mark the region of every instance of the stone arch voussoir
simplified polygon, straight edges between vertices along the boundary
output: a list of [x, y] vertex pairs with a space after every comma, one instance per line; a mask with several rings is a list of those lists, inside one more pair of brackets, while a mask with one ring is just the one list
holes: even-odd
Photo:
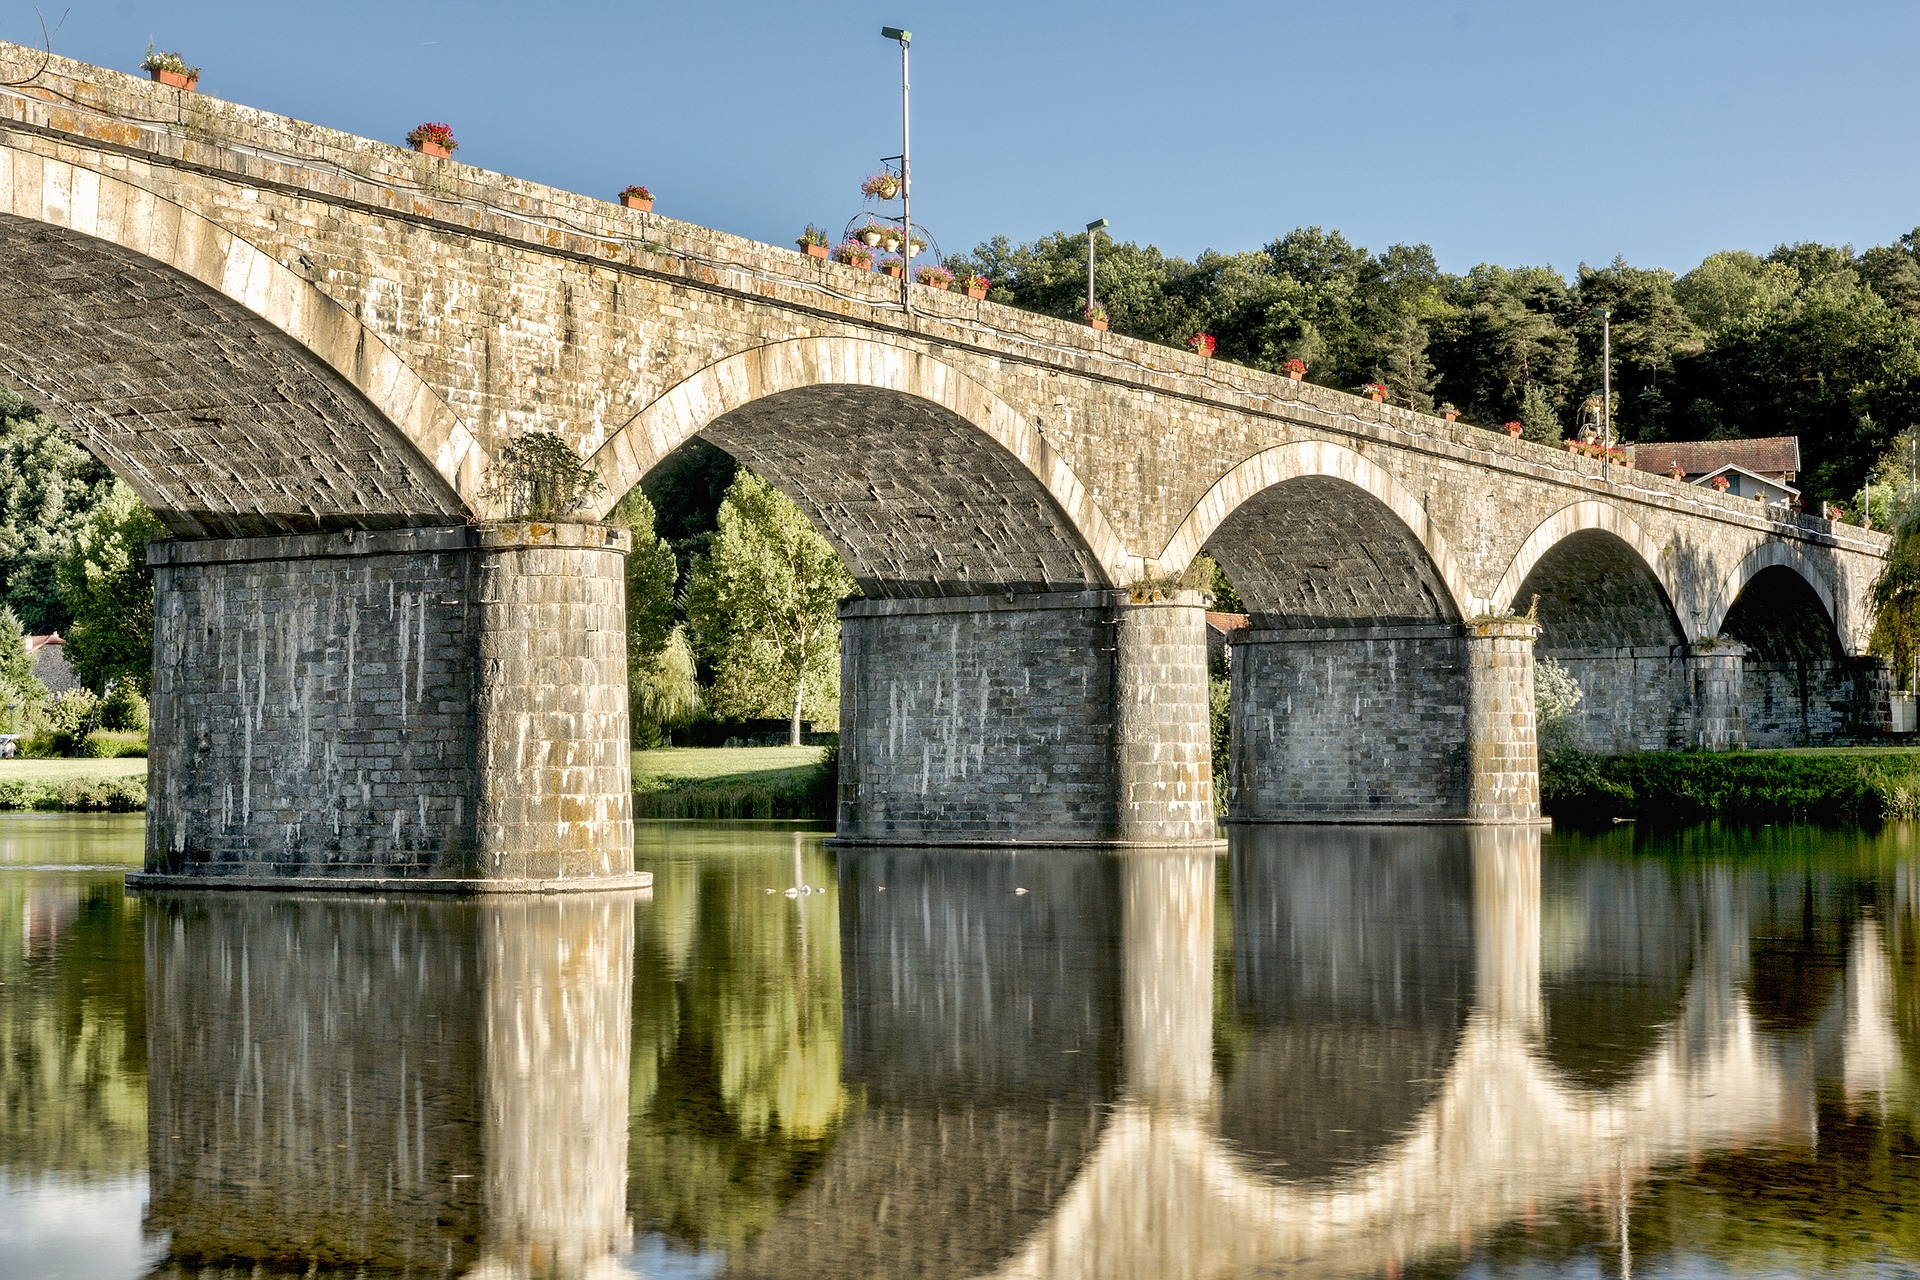
[[394, 350], [347, 309], [294, 271], [244, 239], [182, 205], [125, 180], [89, 169], [0, 146], [0, 211], [110, 243], [185, 275], [230, 299], [294, 341], [352, 385], [422, 457], [470, 509], [478, 506], [488, 456], [473, 432]]
[[603, 513], [665, 457], [725, 415], [759, 400], [791, 391], [839, 385], [885, 390], [943, 407], [1003, 448], [1042, 486], [1084, 540], [1111, 586], [1126, 585], [1141, 577], [1142, 561], [1128, 550], [1065, 459], [1017, 411], [978, 382], [925, 353], [872, 340], [848, 337], [790, 339], [737, 353], [704, 368], [673, 387], [608, 436], [589, 459], [607, 485]]
[[1241, 462], [1214, 483], [1188, 514], [1151, 567], [1161, 574], [1180, 574], [1233, 513], [1260, 493], [1287, 481], [1305, 477], [1326, 477], [1341, 480], [1367, 493], [1394, 513], [1426, 552], [1461, 618], [1485, 612], [1472, 594], [1444, 534], [1429, 517], [1422, 503], [1394, 476], [1355, 451], [1330, 442], [1307, 441], [1269, 448]]
[[1670, 557], [1663, 556], [1660, 546], [1642, 527], [1611, 503], [1591, 499], [1566, 506], [1540, 523], [1523, 542], [1489, 600], [1493, 612], [1518, 613], [1524, 603], [1516, 597], [1534, 568], [1565, 539], [1581, 532], [1600, 531], [1612, 535], [1632, 550], [1654, 576], [1674, 617], [1684, 623], [1687, 615], [1681, 611], [1684, 597], [1678, 586]]

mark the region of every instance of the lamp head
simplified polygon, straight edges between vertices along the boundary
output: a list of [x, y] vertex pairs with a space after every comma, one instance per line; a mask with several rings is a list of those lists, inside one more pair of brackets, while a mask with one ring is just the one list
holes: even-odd
[[1090, 234], [1098, 230], [1107, 228], [1109, 225], [1108, 220], [1103, 217], [1087, 224], [1086, 229]]
[[881, 33], [883, 38], [897, 40], [903, 47], [911, 44], [912, 32], [894, 27], [883, 27]]

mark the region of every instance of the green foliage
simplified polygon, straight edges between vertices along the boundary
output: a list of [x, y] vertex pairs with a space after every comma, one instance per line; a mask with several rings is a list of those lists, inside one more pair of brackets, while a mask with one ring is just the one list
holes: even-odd
[[88, 734], [81, 744], [77, 756], [89, 759], [111, 759], [144, 758], [148, 753], [148, 736], [145, 730], [118, 730], [103, 727]]
[[45, 731], [56, 754], [63, 756], [78, 756], [85, 738], [99, 726], [100, 698], [84, 686], [76, 686], [59, 692], [46, 700], [42, 709]]
[[153, 572], [146, 562], [146, 542], [166, 535], [163, 526], [127, 485], [116, 480], [104, 500], [92, 508], [59, 569], [61, 597], [73, 615], [65, 652], [78, 680], [92, 689], [103, 689], [109, 680], [125, 679], [144, 691], [150, 677], [152, 654]]
[[1573, 751], [1541, 759], [1542, 808], [1557, 819], [1602, 820], [1618, 817], [1690, 822], [1731, 813], [1755, 820], [1867, 821], [1920, 816], [1920, 752], [1852, 753], [1779, 752], [1681, 752], [1605, 756]]
[[663, 745], [670, 730], [689, 725], [697, 718], [703, 706], [695, 657], [684, 626], [674, 626], [661, 650], [642, 668], [629, 667], [630, 718], [632, 741], [636, 747], [651, 748]]
[[1551, 445], [1559, 443], [1564, 434], [1561, 420], [1545, 389], [1536, 383], [1528, 382], [1523, 389], [1518, 419], [1523, 425], [1522, 438], [1533, 442]]
[[498, 504], [507, 519], [560, 520], [572, 515], [606, 490], [596, 471], [581, 459], [561, 434], [544, 431], [527, 431], [504, 447], [489, 468], [489, 497]]
[[627, 628], [629, 672], [646, 669], [662, 654], [675, 624], [674, 607], [678, 570], [672, 547], [655, 533], [655, 509], [645, 493], [637, 486], [621, 498], [609, 515], [609, 522], [632, 533], [634, 547], [626, 562]]
[[1543, 757], [1563, 753], [1573, 749], [1577, 741], [1576, 709], [1585, 695], [1572, 673], [1552, 656], [1541, 656], [1535, 659], [1533, 679], [1538, 746]]
[[838, 557], [795, 505], [750, 471], [740, 471], [721, 505], [710, 550], [694, 563], [687, 594], [687, 616], [695, 650], [716, 672], [710, 704], [721, 716], [788, 716], [793, 744], [798, 745], [802, 717], [837, 718], [838, 636], [837, 603], [857, 590]]
[[705, 552], [716, 529], [718, 509], [740, 468], [733, 456], [695, 436], [663, 460], [641, 483], [656, 512], [656, 532], [672, 545], [679, 567], [679, 580], [684, 587], [694, 559]]
[[1868, 591], [1874, 622], [1869, 651], [1890, 659], [1894, 675], [1905, 684], [1911, 684], [1916, 658], [1920, 656], [1920, 512], [1909, 509], [1895, 529], [1888, 559]]
[[26, 728], [32, 714], [46, 696], [46, 689], [33, 674], [33, 663], [25, 648], [24, 633], [19, 620], [11, 609], [0, 607], [0, 732], [17, 733]]
[[68, 554], [90, 508], [106, 496], [113, 480], [109, 472], [79, 446], [53, 421], [0, 386], [0, 602], [14, 612], [29, 635], [67, 630], [72, 617], [60, 598], [57, 567]]
[[137, 732], [144, 736], [148, 726], [150, 711], [148, 701], [133, 682], [125, 679], [116, 679], [108, 682], [100, 707], [100, 724], [104, 730], [119, 732]]

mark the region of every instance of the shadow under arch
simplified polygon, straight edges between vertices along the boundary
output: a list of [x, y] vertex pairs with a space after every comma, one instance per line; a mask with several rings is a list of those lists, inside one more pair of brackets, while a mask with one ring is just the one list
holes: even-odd
[[10, 321], [0, 336], [0, 378], [49, 411], [142, 496], [174, 533], [186, 536], [238, 536], [459, 523], [471, 514], [485, 470], [486, 451], [440, 397], [351, 312], [256, 246], [193, 212], [121, 179], [0, 147], [0, 290]]
[[[1791, 543], [1769, 540], [1761, 544], [1748, 554], [1723, 582], [1708, 611], [1706, 633], [1711, 636], [1720, 635], [1750, 586], [1770, 569], [1786, 569], [1796, 575], [1819, 602], [1837, 644], [1843, 651], [1847, 646], [1847, 632], [1844, 628], [1840, 605], [1841, 598], [1830, 577], [1804, 549]], [[1782, 581], [1776, 574], [1773, 581]]]
[[[1446, 539], [1417, 498], [1393, 476], [1353, 450], [1329, 442], [1306, 441], [1263, 450], [1223, 475], [1194, 506], [1156, 560], [1161, 571], [1181, 572], [1204, 547], [1212, 550], [1255, 615], [1301, 624], [1359, 620], [1369, 603], [1375, 610], [1365, 620], [1463, 618], [1479, 611]], [[1337, 565], [1352, 569], [1339, 584], [1347, 588], [1369, 587], [1370, 595], [1356, 593], [1342, 603], [1332, 582], [1313, 582], [1309, 570], [1338, 571]], [[1282, 564], [1300, 567], [1290, 583], [1275, 576]], [[1359, 505], [1350, 501], [1355, 489], [1366, 497]], [[1235, 542], [1246, 544], [1245, 553], [1231, 548]]]
[[1583, 533], [1606, 534], [1607, 541], [1632, 553], [1647, 579], [1658, 587], [1660, 600], [1676, 632], [1684, 635], [1684, 627], [1678, 611], [1682, 596], [1667, 558], [1662, 556], [1660, 547], [1637, 523], [1609, 503], [1583, 500], [1563, 508], [1540, 523], [1524, 541], [1489, 599], [1495, 612], [1522, 613], [1528, 580], [1543, 561]]
[[866, 339], [825, 337], [789, 340], [744, 351], [710, 365], [659, 397], [605, 440], [590, 459], [607, 485], [607, 509], [685, 441], [700, 435], [732, 454], [794, 500], [835, 547], [868, 597], [889, 598], [1078, 590], [1121, 585], [1137, 578], [1140, 567], [1065, 460], [1014, 408], [971, 379], [926, 354]]

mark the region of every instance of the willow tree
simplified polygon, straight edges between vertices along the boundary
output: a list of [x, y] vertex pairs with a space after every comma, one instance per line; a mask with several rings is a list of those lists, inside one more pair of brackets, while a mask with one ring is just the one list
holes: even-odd
[[687, 615], [695, 649], [715, 670], [710, 705], [719, 715], [789, 717], [791, 745], [800, 746], [802, 716], [811, 708], [817, 713], [837, 705], [839, 628], [836, 607], [857, 588], [836, 554], [795, 505], [752, 472], [742, 469], [721, 502], [711, 546], [692, 568], [687, 595]]

